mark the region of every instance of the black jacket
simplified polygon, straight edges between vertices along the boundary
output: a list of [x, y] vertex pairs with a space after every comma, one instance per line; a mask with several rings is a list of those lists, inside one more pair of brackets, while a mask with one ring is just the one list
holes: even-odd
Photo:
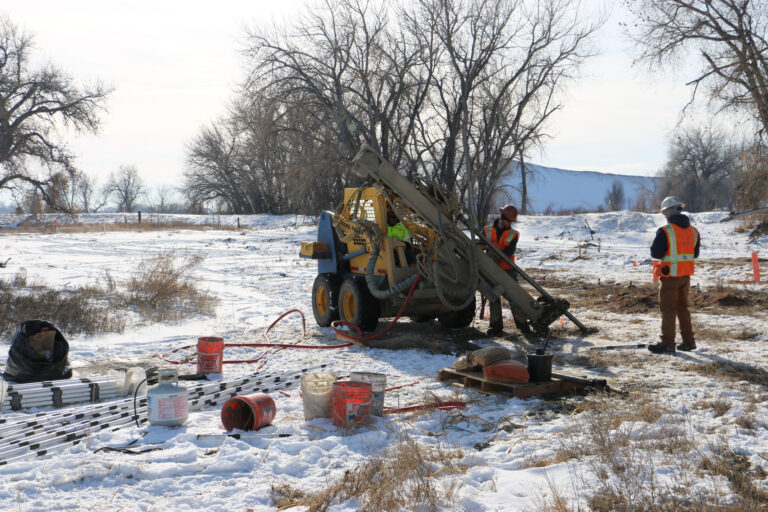
[[[662, 226], [656, 231], [656, 236], [650, 248], [651, 257], [655, 259], [662, 259], [668, 248], [668, 243], [667, 236]], [[682, 214], [675, 214], [668, 219], [669, 223], [677, 225], [682, 228], [686, 228], [691, 225], [689, 217]], [[696, 243], [694, 251], [694, 257], [698, 258], [700, 250], [700, 233], [699, 238]]]

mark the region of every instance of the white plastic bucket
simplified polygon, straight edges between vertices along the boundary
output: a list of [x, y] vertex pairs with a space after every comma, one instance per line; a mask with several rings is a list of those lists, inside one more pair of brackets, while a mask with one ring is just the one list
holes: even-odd
[[301, 388], [305, 421], [320, 417], [331, 418], [332, 409], [331, 402], [333, 388], [333, 384], [337, 381], [337, 377], [333, 373], [325, 372], [304, 374], [301, 379]]
[[386, 375], [381, 373], [363, 372], [352, 372], [350, 375], [350, 380], [353, 381], [363, 382], [371, 384], [373, 397], [371, 407], [371, 415], [383, 416], [384, 398], [386, 386]]

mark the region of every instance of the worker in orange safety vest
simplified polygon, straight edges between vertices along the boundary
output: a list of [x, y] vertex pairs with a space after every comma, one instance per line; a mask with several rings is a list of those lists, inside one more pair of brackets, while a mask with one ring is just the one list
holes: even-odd
[[687, 351], [696, 349], [696, 345], [688, 305], [688, 297], [690, 286], [690, 278], [694, 273], [695, 260], [700, 254], [700, 238], [698, 230], [691, 225], [690, 218], [681, 213], [685, 205], [673, 195], [662, 200], [661, 211], [668, 223], [658, 229], [650, 250], [652, 258], [661, 261], [654, 264], [654, 275], [660, 279], [659, 296], [659, 305], [662, 319], [661, 326], [661, 341], [648, 347], [651, 352], [659, 354], [672, 353], [676, 351], [675, 341], [676, 333], [676, 318], [679, 322], [682, 342], [676, 349]]
[[[516, 247], [521, 234], [510, 226], [517, 221], [518, 211], [514, 205], [506, 205], [500, 209], [500, 216], [491, 224], [484, 227], [483, 234], [514, 263]], [[495, 336], [503, 335], [503, 326], [501, 300], [497, 300], [490, 300], [490, 322], [488, 334]], [[511, 265], [502, 259], [496, 259], [496, 252], [487, 253], [496, 260], [499, 266], [516, 280], [518, 275]], [[515, 324], [522, 333], [529, 334], [532, 330], [527, 323], [515, 319]]]

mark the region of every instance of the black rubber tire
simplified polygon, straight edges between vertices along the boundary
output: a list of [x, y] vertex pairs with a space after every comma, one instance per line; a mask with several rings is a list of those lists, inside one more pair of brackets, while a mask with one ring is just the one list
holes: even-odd
[[377, 326], [379, 317], [380, 309], [378, 300], [371, 295], [362, 279], [346, 278], [342, 283], [339, 291], [338, 300], [339, 305], [338, 309], [341, 320], [349, 322], [358, 326], [364, 331], [373, 331]]
[[333, 274], [318, 274], [315, 279], [312, 290], [312, 308], [314, 317], [318, 325], [322, 327], [327, 327], [334, 321], [339, 319], [338, 301], [340, 285], [340, 278]]
[[461, 328], [466, 327], [471, 324], [474, 318], [476, 305], [474, 297], [469, 305], [462, 310], [458, 311], [451, 311], [438, 314], [438, 321], [440, 325], [446, 328]]

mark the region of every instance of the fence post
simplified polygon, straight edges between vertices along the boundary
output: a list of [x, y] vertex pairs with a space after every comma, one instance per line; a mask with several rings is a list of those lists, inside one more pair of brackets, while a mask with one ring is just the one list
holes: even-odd
[[759, 265], [758, 251], [752, 251], [752, 261], [754, 281], [757, 282], [761, 281]]

